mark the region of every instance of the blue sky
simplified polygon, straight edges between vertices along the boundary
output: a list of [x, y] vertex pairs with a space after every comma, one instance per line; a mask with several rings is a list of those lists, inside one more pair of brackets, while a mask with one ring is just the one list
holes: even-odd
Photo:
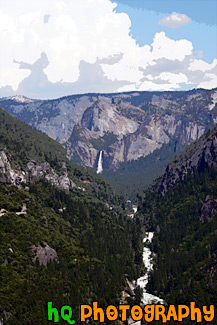
[[209, 89], [217, 87], [217, 0], [104, 0], [39, 0], [35, 1], [23, 0], [1, 0], [0, 11], [0, 44], [1, 48], [0, 59], [1, 78], [0, 83], [0, 97], [18, 94], [33, 98], [55, 98], [71, 94], [95, 92], [103, 93], [139, 90], [185, 90], [199, 87]]
[[[165, 1], [153, 0], [118, 0], [120, 1], [115, 1], [118, 5], [116, 9], [117, 12], [126, 12], [129, 16], [132, 22], [131, 31], [132, 35], [141, 46], [151, 42], [156, 32], [165, 31], [167, 35], [173, 39], [177, 40], [182, 38], [191, 40], [194, 46], [195, 52], [203, 51], [203, 58], [210, 63], [216, 58], [217, 54], [217, 0], [169, 0]], [[185, 14], [191, 18], [192, 22], [180, 28], [172, 29], [158, 24], [159, 20], [168, 15], [174, 11]]]

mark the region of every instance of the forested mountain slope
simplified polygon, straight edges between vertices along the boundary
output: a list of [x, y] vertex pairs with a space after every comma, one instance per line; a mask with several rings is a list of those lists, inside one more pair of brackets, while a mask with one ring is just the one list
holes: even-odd
[[[149, 290], [154, 293], [160, 293], [161, 297], [169, 304], [187, 304], [191, 301], [195, 301], [198, 306], [215, 304], [213, 305], [217, 306], [217, 126], [215, 128], [190, 145], [180, 156], [176, 157], [172, 163], [168, 165], [166, 172], [163, 176], [155, 185], [152, 191], [147, 192], [143, 202], [140, 208], [140, 212], [143, 216], [145, 222], [155, 234], [152, 244], [152, 248], [154, 253], [154, 270], [150, 278], [149, 285]], [[184, 323], [191, 324], [187, 319]]]
[[[67, 150], [68, 157], [73, 161], [81, 165], [90, 167], [96, 170], [100, 154], [102, 150], [102, 165], [104, 173], [124, 194], [132, 192], [131, 184], [136, 178], [136, 182], [141, 180], [144, 185], [150, 184], [153, 180], [164, 172], [166, 166], [176, 154], [180, 153], [185, 147], [198, 138], [217, 122], [217, 89], [208, 90], [202, 89], [194, 89], [189, 91], [137, 92], [110, 94], [89, 94], [69, 96], [53, 100], [34, 100], [19, 96], [0, 99], [0, 106], [15, 117], [46, 133], [52, 138], [64, 144]], [[137, 191], [139, 187], [134, 186]]]
[[66, 151], [60, 144], [12, 117], [0, 108], [0, 319], [4, 318], [4, 324], [32, 324], [39, 325], [48, 324], [46, 303], [53, 300], [53, 305], [58, 308], [65, 304], [73, 307], [73, 318], [79, 323], [79, 304], [98, 300], [101, 305], [105, 306], [111, 303], [116, 304], [120, 301], [121, 292], [126, 284], [126, 275], [131, 280], [137, 278], [140, 273], [142, 249], [141, 244], [141, 227], [140, 223], [128, 218], [121, 207], [122, 201], [116, 197], [111, 187], [100, 177], [81, 167], [72, 164], [66, 157]]

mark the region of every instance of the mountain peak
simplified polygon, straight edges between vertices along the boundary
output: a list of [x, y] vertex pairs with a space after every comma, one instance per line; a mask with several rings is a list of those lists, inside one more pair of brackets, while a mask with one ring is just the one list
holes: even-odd
[[34, 102], [34, 100], [26, 97], [22, 95], [16, 95], [14, 96], [6, 98], [12, 100], [22, 103], [30, 103]]

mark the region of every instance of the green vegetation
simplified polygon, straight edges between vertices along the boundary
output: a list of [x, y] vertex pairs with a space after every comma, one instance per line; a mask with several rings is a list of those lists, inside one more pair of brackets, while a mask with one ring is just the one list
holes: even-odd
[[25, 167], [30, 159], [34, 159], [40, 162], [47, 161], [53, 166], [58, 167], [57, 165], [61, 164], [66, 158], [66, 151], [63, 146], [58, 143], [59, 142], [53, 140], [46, 135], [39, 131], [37, 131], [26, 125], [22, 122], [11, 116], [0, 108], [0, 149], [6, 149], [6, 153], [7, 151], [21, 167]]
[[165, 170], [168, 163], [174, 158], [175, 154], [175, 142], [171, 142], [168, 144], [163, 144], [161, 148], [156, 150], [151, 154], [145, 157], [142, 157], [135, 161], [125, 162], [127, 163], [121, 163], [117, 171], [104, 170], [103, 174], [120, 194], [132, 200], [136, 199], [137, 194], [141, 195], [144, 189], [148, 187], [156, 178], [162, 175]]
[[[13, 167], [19, 165], [25, 172], [27, 163], [31, 160], [38, 162], [47, 161], [60, 176], [63, 172], [66, 165], [69, 177], [77, 184], [67, 192], [52, 186], [42, 178], [16, 187], [4, 181], [4, 176], [0, 175], [0, 282], [0, 319], [4, 317], [4, 324], [47, 324], [46, 302], [51, 300], [58, 310], [63, 305], [70, 305], [73, 310], [73, 318], [79, 324], [79, 304], [85, 303], [89, 304], [96, 299], [103, 308], [110, 304], [119, 304], [121, 292], [126, 284], [126, 276], [131, 280], [138, 278], [142, 269], [142, 232], [146, 229], [155, 233], [151, 246], [153, 253], [154, 267], [148, 286], [148, 291], [164, 299], [168, 305], [189, 304], [190, 301], [196, 301], [197, 306], [217, 304], [217, 170], [201, 163], [202, 168], [197, 170], [194, 163], [194, 172], [187, 174], [184, 180], [178, 182], [169, 189], [163, 197], [159, 195], [157, 182], [144, 194], [143, 189], [156, 177], [162, 173], [167, 164], [175, 155], [175, 143], [164, 145], [152, 155], [120, 166], [120, 170], [112, 176], [105, 173], [125, 197], [134, 198], [132, 193], [138, 189], [140, 202], [138, 216], [134, 219], [128, 218], [124, 210], [125, 203], [115, 192], [106, 180], [92, 171], [73, 164], [66, 157], [66, 151], [61, 145], [40, 132], [32, 129], [0, 110], [0, 149], [5, 151]], [[173, 166], [168, 172], [171, 179], [181, 178], [185, 164], [196, 151], [198, 161], [199, 154], [204, 152], [201, 148], [211, 148], [208, 159], [216, 159], [216, 147], [206, 145], [204, 141], [217, 130], [213, 130], [185, 150], [183, 154], [174, 159]], [[47, 247], [47, 245], [56, 251], [58, 259], [49, 261], [46, 266], [34, 259], [38, 247]], [[104, 138], [99, 140], [95, 145], [99, 151], [115, 139], [108, 133]], [[135, 300], [129, 299], [130, 304], [139, 303], [142, 294], [137, 287]], [[25, 214], [17, 214], [25, 204], [27, 210]], [[182, 324], [192, 324], [190, 320], [185, 320]], [[143, 177], [150, 173], [150, 180]]]
[[[114, 203], [119, 203], [119, 198], [115, 197], [114, 191], [107, 181], [90, 169], [79, 166], [72, 163], [66, 158], [66, 149], [59, 143], [41, 132], [34, 129], [13, 117], [1, 109], [0, 110], [0, 150], [4, 150], [9, 157], [10, 157], [14, 165], [18, 164], [24, 171], [29, 160], [34, 160], [39, 163], [44, 161], [48, 162], [55, 171], [60, 175], [62, 171], [62, 165], [64, 161], [67, 168], [69, 176], [77, 185], [85, 188], [85, 194], [80, 193], [79, 195], [83, 197], [89, 195], [89, 199], [93, 196], [98, 196], [99, 199], [110, 200]], [[83, 181], [87, 181], [90, 183], [85, 185]]]
[[[0, 319], [4, 318], [4, 324], [31, 324], [39, 325], [48, 324], [46, 307], [47, 301], [53, 301], [54, 306], [58, 308], [65, 304], [71, 306], [73, 310], [73, 317], [79, 324], [79, 304], [98, 300], [103, 308], [109, 304], [118, 304], [126, 281], [126, 273], [131, 281], [141, 274], [142, 258], [142, 240], [141, 225], [138, 219], [133, 220], [127, 217], [121, 206], [123, 202], [115, 194], [111, 187], [103, 178], [84, 168], [74, 165], [67, 160], [65, 150], [61, 145], [39, 132], [34, 130], [0, 110], [0, 148], [6, 152], [12, 165], [21, 166], [24, 171], [29, 160], [33, 159], [38, 162], [48, 161], [60, 175], [62, 171], [62, 162], [66, 163], [68, 174], [77, 186], [68, 191], [64, 191], [52, 186], [43, 179], [35, 179], [32, 183], [22, 184], [18, 187], [0, 180], [0, 210], [4, 211], [0, 217]], [[59, 261], [52, 260], [46, 265], [40, 265], [39, 260], [33, 261], [37, 247], [47, 245], [55, 250]], [[27, 210], [25, 214], [18, 214], [25, 203]]]
[[[97, 300], [104, 306], [110, 303], [118, 303], [121, 291], [125, 284], [124, 274], [128, 274], [131, 280], [139, 276], [140, 268], [134, 266], [134, 251], [138, 257], [140, 253], [133, 243], [140, 234], [140, 224], [134, 224], [120, 213], [114, 210], [110, 211], [106, 206], [97, 199], [87, 202], [57, 189], [42, 180], [31, 185], [29, 191], [0, 183], [0, 195], [1, 207], [9, 212], [0, 218], [1, 257], [0, 262], [0, 270], [1, 288], [0, 292], [1, 312], [5, 311], [10, 313], [15, 317], [9, 319], [6, 324], [28, 324], [30, 320], [32, 324], [46, 324], [46, 302], [52, 300], [58, 308], [65, 304], [71, 305], [78, 320], [78, 309], [80, 303]], [[59, 263], [49, 262], [47, 267], [33, 262], [34, 253], [30, 247], [47, 244], [57, 252]], [[27, 202], [27, 214], [18, 216], [14, 213], [21, 210], [23, 202]]]
[[[141, 219], [148, 229], [155, 233], [152, 244], [154, 267], [149, 279], [148, 291], [163, 298], [168, 305], [189, 305], [190, 301], [195, 301], [198, 307], [213, 305], [217, 308], [217, 242], [216, 238], [217, 232], [217, 180], [216, 155], [217, 151], [216, 142], [217, 128], [215, 127], [185, 149], [183, 153], [175, 158], [169, 165], [163, 177], [155, 182], [153, 186], [143, 194], [138, 209]], [[185, 320], [183, 324], [191, 324], [191, 320]]]
[[95, 149], [100, 150], [105, 150], [111, 145], [117, 141], [117, 136], [111, 133], [107, 133], [102, 137], [97, 138], [99, 139], [91, 139], [90, 142], [93, 146]]
[[[140, 208], [140, 212], [143, 216], [147, 226], [156, 233], [152, 243], [152, 249], [155, 254], [154, 261], [154, 269], [149, 281], [148, 290], [153, 293], [163, 298], [169, 304], [187, 304], [191, 301], [195, 301], [198, 306], [214, 304], [217, 305], [217, 243], [216, 239], [217, 229], [217, 212], [216, 208], [217, 190], [217, 171], [213, 169], [207, 169], [200, 173], [197, 172], [193, 175], [189, 175], [183, 182], [179, 182], [175, 187], [167, 192], [164, 197], [160, 198], [156, 191], [148, 192]], [[183, 324], [191, 324], [191, 322], [186, 320]]]

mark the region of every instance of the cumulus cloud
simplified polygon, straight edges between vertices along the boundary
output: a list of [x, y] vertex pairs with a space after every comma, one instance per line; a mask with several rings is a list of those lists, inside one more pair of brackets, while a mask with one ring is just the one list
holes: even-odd
[[[7, 1], [3, 0], [0, 16], [1, 68], [1, 86], [11, 85], [16, 90], [20, 82], [30, 74], [27, 70], [18, 70], [13, 60], [27, 62], [32, 64], [38, 60], [43, 52], [47, 55], [49, 62], [45, 72], [50, 82], [55, 83], [60, 81], [65, 82], [75, 82], [79, 77], [80, 72], [79, 67], [81, 60], [93, 65], [98, 58], [106, 58], [126, 51], [128, 47], [135, 47], [135, 41], [129, 35], [131, 23], [128, 15], [121, 13], [116, 13], [114, 9], [116, 5], [107, 0], [87, 0], [83, 1], [71, 0], [39, 0], [33, 4], [26, 0], [15, 1], [11, 0]], [[15, 7], [10, 6], [12, 1]]]
[[[38, 60], [37, 60], [32, 64], [20, 61], [15, 61], [19, 66], [20, 69], [26, 69], [30, 71], [30, 74], [22, 80], [16, 92], [19, 94], [24, 94], [28, 93], [28, 96], [32, 98], [50, 98], [57, 97], [65, 96], [71, 94], [85, 93], [102, 92], [114, 92], [121, 87], [132, 83], [127, 81], [109, 80], [108, 78], [104, 73], [100, 64], [103, 63], [112, 64], [118, 62], [121, 58], [120, 54], [113, 57], [112, 56], [105, 59], [97, 59], [95, 63], [91, 64], [82, 60], [79, 65], [79, 77], [77, 81], [73, 82], [65, 82], [61, 81], [54, 83], [50, 82], [44, 70], [49, 64], [47, 55], [43, 52]], [[5, 96], [13, 95], [16, 93], [10, 88], [4, 86], [0, 92], [0, 96], [4, 90]], [[12, 91], [12, 93], [8, 92]]]
[[[5, 95], [17, 93], [36, 98], [53, 98], [75, 93], [96, 92], [110, 92], [130, 90], [166, 90], [179, 89], [184, 83], [193, 84], [204, 84], [209, 86], [214, 83], [214, 76], [217, 63], [215, 59], [210, 65], [201, 59], [195, 58], [192, 42], [186, 39], [174, 40], [168, 37], [164, 31], [156, 33], [151, 44], [140, 46], [130, 33], [131, 23], [129, 16], [124, 13], [117, 13], [115, 9], [116, 5], [109, 0], [39, 0], [34, 2], [26, 0], [2, 0], [0, 14], [0, 33], [1, 53], [0, 68], [1, 72], [0, 95]], [[186, 20], [185, 15], [176, 14], [172, 19], [180, 22]]]
[[168, 16], [165, 17], [158, 22], [161, 25], [166, 26], [170, 28], [178, 28], [182, 26], [186, 25], [191, 22], [191, 20], [187, 15], [178, 13], [177, 12], [173, 12]]
[[204, 75], [206, 80], [202, 81], [203, 82], [199, 83], [198, 87], [200, 88], [211, 89], [216, 88], [217, 82], [217, 75], [215, 74], [208, 73]]
[[204, 72], [213, 70], [213, 69], [217, 68], [217, 59], [214, 59], [212, 63], [210, 64], [202, 60], [194, 60], [190, 63], [189, 68], [189, 70], [194, 71], [200, 71]]
[[153, 42], [150, 47], [147, 45], [142, 47], [136, 46], [130, 50], [124, 52], [122, 59], [120, 62], [111, 66], [106, 65], [102, 65], [104, 71], [109, 78], [113, 80], [116, 79], [120, 80], [131, 77], [133, 82], [135, 82], [143, 76], [142, 69], [154, 68], [157, 61], [161, 59], [183, 61], [187, 55], [188, 56], [192, 54], [193, 47], [191, 42], [187, 40], [180, 40], [176, 41], [168, 38], [164, 32], [160, 32], [155, 35]]

